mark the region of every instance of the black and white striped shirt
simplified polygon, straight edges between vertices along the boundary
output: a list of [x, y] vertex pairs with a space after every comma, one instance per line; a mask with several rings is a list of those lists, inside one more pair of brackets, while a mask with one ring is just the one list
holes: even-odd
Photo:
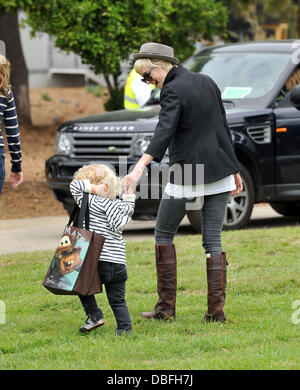
[[[0, 93], [0, 125], [3, 117], [9, 152], [10, 152], [12, 168], [11, 169], [12, 172], [19, 172], [22, 170], [21, 165], [22, 161], [22, 157], [20, 141], [20, 134], [18, 122], [17, 115], [13, 94], [11, 90], [8, 91], [9, 101], [5, 96]], [[0, 127], [0, 155], [5, 156], [5, 149], [4, 140]]]
[[[129, 222], [134, 211], [135, 203], [135, 194], [122, 194], [122, 200], [104, 198], [90, 193], [89, 198], [89, 209], [90, 213], [89, 230], [94, 231], [106, 238], [103, 247], [99, 260], [103, 261], [126, 264], [125, 243], [122, 236], [122, 232], [125, 225]], [[84, 192], [91, 193], [91, 186], [89, 180], [73, 180], [70, 184], [70, 191], [80, 208]]]

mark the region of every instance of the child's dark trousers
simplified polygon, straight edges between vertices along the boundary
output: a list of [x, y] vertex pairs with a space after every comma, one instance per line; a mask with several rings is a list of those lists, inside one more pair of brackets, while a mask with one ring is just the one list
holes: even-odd
[[[111, 262], [99, 261], [98, 266], [101, 283], [104, 284], [108, 300], [115, 317], [117, 324], [117, 331], [131, 331], [132, 327], [131, 319], [125, 298], [125, 294], [127, 275], [126, 265]], [[94, 294], [89, 296], [79, 296], [82, 304], [87, 315], [98, 320], [103, 318], [103, 314], [101, 309], [98, 307]]]

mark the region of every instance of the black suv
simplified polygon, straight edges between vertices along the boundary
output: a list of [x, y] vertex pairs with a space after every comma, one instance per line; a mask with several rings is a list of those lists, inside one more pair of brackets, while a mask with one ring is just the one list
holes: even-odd
[[[236, 44], [205, 48], [188, 59], [183, 65], [189, 70], [209, 75], [220, 88], [235, 147], [235, 151], [240, 164], [244, 190], [234, 197], [228, 205], [224, 225], [224, 229], [236, 229], [246, 225], [251, 215], [254, 203], [267, 202], [278, 212], [287, 216], [300, 215], [300, 87], [296, 86], [300, 82], [299, 55], [298, 41], [267, 41]], [[122, 176], [120, 169], [126, 174], [128, 168], [136, 163], [148, 145], [155, 129], [160, 108], [159, 103], [159, 90], [155, 90], [146, 106], [143, 110], [131, 111], [123, 110], [79, 118], [61, 124], [58, 129], [56, 143], [56, 154], [46, 161], [46, 174], [49, 187], [69, 212], [73, 205], [73, 200], [68, 187], [75, 170], [87, 163], [96, 162], [111, 165]], [[147, 215], [155, 218], [160, 199], [141, 199], [137, 199], [135, 215], [136, 220]], [[188, 210], [187, 215], [194, 229], [200, 232], [200, 212], [196, 210]], [[151, 163], [148, 168], [149, 174], [152, 168], [169, 163], [167, 153], [161, 163]], [[122, 167], [122, 157], [125, 163]]]

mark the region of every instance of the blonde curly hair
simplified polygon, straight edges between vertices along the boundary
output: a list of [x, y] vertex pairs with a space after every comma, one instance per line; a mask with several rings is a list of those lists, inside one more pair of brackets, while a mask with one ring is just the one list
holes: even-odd
[[100, 184], [106, 184], [108, 188], [108, 193], [106, 193], [106, 197], [110, 198], [114, 198], [119, 195], [120, 195], [121, 189], [120, 179], [117, 176], [114, 171], [107, 166], [103, 164], [99, 164], [93, 163], [94, 164], [85, 165], [76, 171], [74, 175], [74, 180], [89, 180], [91, 184], [97, 185]]
[[9, 100], [8, 91], [11, 87], [10, 82], [10, 74], [11, 66], [9, 61], [5, 56], [1, 55], [0, 56], [0, 92], [6, 96], [7, 100]]

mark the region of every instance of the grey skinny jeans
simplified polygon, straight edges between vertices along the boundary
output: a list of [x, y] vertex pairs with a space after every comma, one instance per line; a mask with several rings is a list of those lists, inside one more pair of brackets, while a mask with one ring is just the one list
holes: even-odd
[[[204, 196], [204, 202], [201, 211], [201, 223], [202, 245], [205, 249], [205, 253], [210, 253], [211, 256], [216, 256], [222, 253], [221, 233], [224, 221], [227, 203], [229, 202], [230, 196], [230, 192], [226, 192], [217, 194]], [[167, 198], [162, 197], [160, 204], [156, 221], [155, 236], [156, 244], [163, 244], [172, 245], [174, 237], [180, 224], [186, 213], [186, 202], [191, 201], [186, 198], [181, 199], [168, 196]]]

